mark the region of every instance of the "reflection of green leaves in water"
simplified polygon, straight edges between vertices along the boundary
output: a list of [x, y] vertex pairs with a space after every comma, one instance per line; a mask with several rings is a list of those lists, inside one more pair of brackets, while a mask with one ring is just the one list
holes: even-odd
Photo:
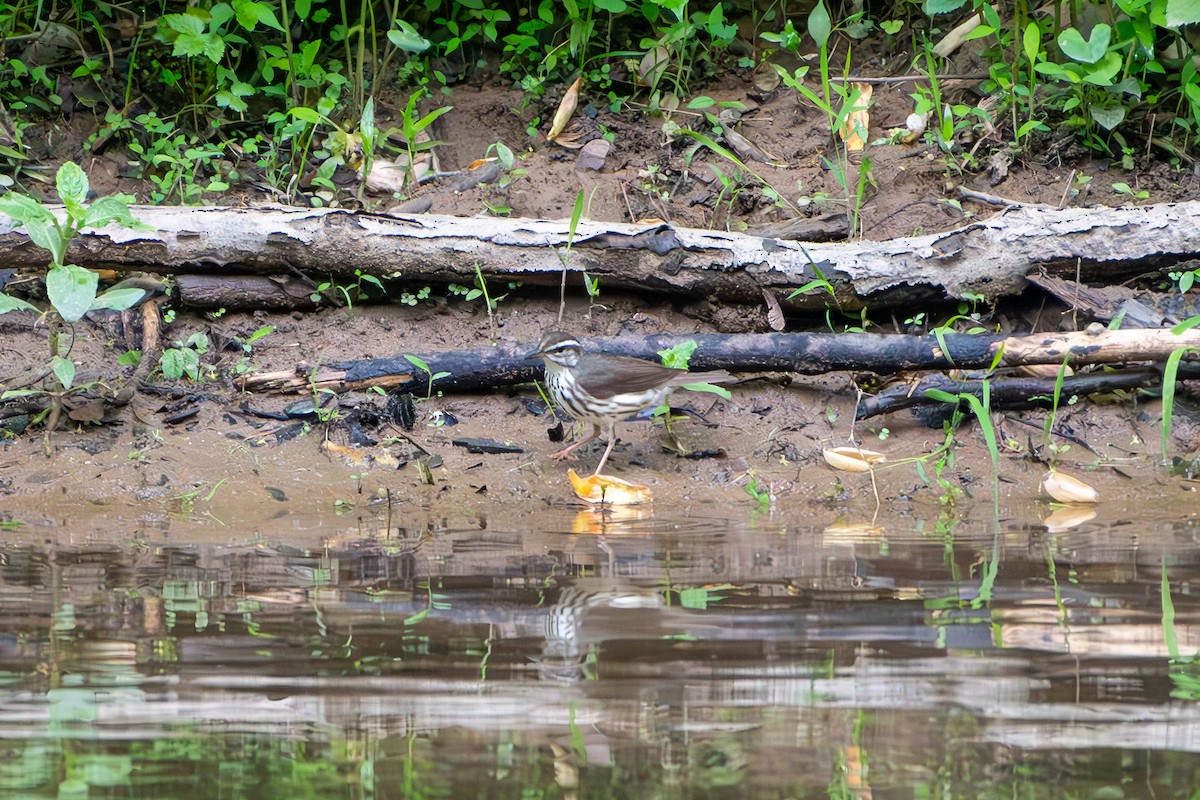
[[1164, 633], [1164, 638], [1170, 661], [1170, 678], [1175, 687], [1171, 694], [1174, 698], [1194, 700], [1200, 699], [1200, 664], [1195, 657], [1180, 657], [1174, 622], [1175, 614], [1167, 573], [1165, 557], [1161, 567], [1162, 622]]

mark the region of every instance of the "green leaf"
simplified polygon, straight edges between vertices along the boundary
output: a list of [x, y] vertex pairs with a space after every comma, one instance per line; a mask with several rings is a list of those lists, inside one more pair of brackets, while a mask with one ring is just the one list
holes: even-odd
[[118, 311], [128, 309], [145, 297], [146, 293], [143, 289], [132, 287], [125, 288], [114, 288], [98, 295], [91, 304], [90, 310], [104, 309]]
[[715, 394], [727, 400], [732, 398], [732, 393], [723, 387], [708, 383], [681, 384], [681, 388], [691, 391]]
[[38, 308], [25, 301], [0, 292], [0, 314], [7, 313], [13, 311], [31, 311], [37, 313], [41, 313]]
[[614, 14], [620, 14], [625, 12], [628, 7], [626, 0], [594, 0], [593, 4], [594, 8]]
[[1111, 41], [1112, 29], [1108, 24], [1100, 23], [1094, 27], [1088, 40], [1084, 40], [1080, 32], [1074, 28], [1069, 28], [1061, 32], [1057, 40], [1060, 47], [1066, 55], [1077, 62], [1093, 64], [1099, 61], [1107, 51]]
[[68, 161], [61, 165], [56, 174], [56, 190], [61, 200], [68, 208], [81, 206], [86, 200], [89, 189], [89, 184], [87, 176], [81, 168], [73, 162]]
[[1166, 0], [1166, 26], [1176, 27], [1200, 22], [1200, 0]]
[[76, 369], [74, 363], [68, 359], [57, 356], [52, 358], [50, 363], [51, 369], [64, 389], [70, 389], [73, 384]]
[[832, 31], [832, 22], [828, 11], [823, 0], [818, 0], [817, 5], [810, 14], [807, 21], [808, 32], [820, 49], [824, 48]]
[[96, 273], [75, 265], [55, 265], [49, 271], [46, 278], [47, 295], [54, 308], [67, 323], [77, 322], [90, 308], [95, 297], [99, 278]]
[[10, 192], [0, 197], [0, 212], [11, 218], [16, 225], [22, 225], [31, 220], [40, 221], [46, 224], [56, 224], [57, 220], [50, 210], [37, 201], [28, 196]]
[[698, 346], [694, 340], [686, 340], [671, 348], [658, 351], [662, 364], [667, 367], [675, 369], [687, 369], [691, 358]]
[[319, 125], [322, 121], [322, 115], [313, 109], [306, 107], [293, 107], [287, 112], [292, 116], [302, 121], [312, 125]]
[[239, 24], [247, 31], [252, 31], [260, 23], [266, 26], [282, 31], [282, 27], [276, 18], [273, 10], [268, 4], [251, 0], [233, 0], [232, 5]]
[[1113, 84], [1113, 79], [1120, 71], [1123, 65], [1123, 60], [1119, 52], [1113, 51], [1105, 54], [1101, 61], [1089, 70], [1082, 80], [1097, 86], [1109, 86]]
[[204, 22], [197, 17], [190, 14], [168, 14], [160, 17], [160, 23], [176, 33], [199, 35], [203, 33], [204, 29]]
[[0, 213], [7, 215], [18, 225], [24, 228], [26, 233], [34, 244], [50, 252], [53, 263], [62, 264], [65, 254], [65, 246], [61, 234], [61, 225], [58, 220], [49, 210], [33, 199], [23, 195], [18, 195], [11, 192], [0, 198]]
[[183, 359], [183, 351], [176, 348], [171, 348], [164, 351], [160, 358], [160, 368], [165, 378], [172, 380], [179, 380], [183, 375], [184, 366]]
[[1106, 130], [1110, 131], [1117, 127], [1126, 117], [1127, 110], [1124, 106], [1119, 104], [1103, 105], [1091, 104], [1088, 109], [1090, 115], [1094, 121]]
[[429, 374], [430, 370], [426, 362], [417, 356], [408, 354], [405, 354], [405, 359], [415, 366]]
[[124, 200], [111, 196], [107, 196], [96, 200], [88, 206], [80, 228], [100, 228], [112, 222], [118, 222], [128, 227], [138, 227], [138, 223], [129, 212], [128, 205]]
[[923, 4], [923, 10], [926, 15], [931, 16], [948, 13], [960, 9], [966, 2], [966, 0], [926, 0]]
[[420, 34], [412, 25], [402, 20], [395, 20], [396, 28], [387, 32], [387, 39], [397, 48], [408, 53], [422, 53], [431, 47], [431, 42]]
[[1036, 22], [1030, 22], [1027, 26], [1024, 32], [1022, 45], [1027, 59], [1031, 64], [1035, 63], [1038, 54], [1040, 50], [1041, 36], [1040, 28]]

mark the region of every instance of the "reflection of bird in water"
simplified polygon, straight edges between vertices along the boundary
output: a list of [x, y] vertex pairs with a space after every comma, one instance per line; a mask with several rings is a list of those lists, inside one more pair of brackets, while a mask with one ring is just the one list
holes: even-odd
[[659, 592], [633, 585], [614, 585], [608, 582], [583, 580], [563, 589], [546, 619], [545, 640], [541, 656], [537, 660], [540, 677], [571, 681], [589, 677], [589, 656], [593, 661], [597, 654], [597, 646], [607, 640], [648, 638], [657, 639], [670, 632], [664, 625], [668, 618], [665, 600]]

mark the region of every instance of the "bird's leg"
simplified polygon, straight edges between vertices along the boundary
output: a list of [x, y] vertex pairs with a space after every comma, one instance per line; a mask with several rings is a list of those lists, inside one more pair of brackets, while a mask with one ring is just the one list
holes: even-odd
[[556, 460], [562, 460], [572, 458], [570, 455], [572, 451], [584, 445], [589, 443], [599, 437], [601, 433], [601, 427], [598, 425], [593, 425], [593, 431], [591, 435], [586, 438], [574, 443], [560, 451], [553, 454], [549, 457]]
[[616, 442], [617, 438], [614, 434], [609, 437], [608, 444], [593, 475], [599, 475]]

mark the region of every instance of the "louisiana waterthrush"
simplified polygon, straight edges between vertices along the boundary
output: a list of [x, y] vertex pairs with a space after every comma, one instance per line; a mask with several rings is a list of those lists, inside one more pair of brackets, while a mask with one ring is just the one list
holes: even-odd
[[735, 378], [724, 371], [692, 373], [632, 357], [585, 352], [577, 339], [569, 334], [553, 331], [543, 335], [535, 352], [529, 354], [528, 359], [542, 358], [545, 366], [545, 382], [556, 405], [578, 420], [593, 424], [591, 435], [552, 455], [556, 459], [567, 458], [573, 450], [603, 435], [609, 441], [594, 474], [600, 473], [616, 442], [615, 424], [639, 412], [661, 405], [671, 390], [685, 384], [730, 382]]

